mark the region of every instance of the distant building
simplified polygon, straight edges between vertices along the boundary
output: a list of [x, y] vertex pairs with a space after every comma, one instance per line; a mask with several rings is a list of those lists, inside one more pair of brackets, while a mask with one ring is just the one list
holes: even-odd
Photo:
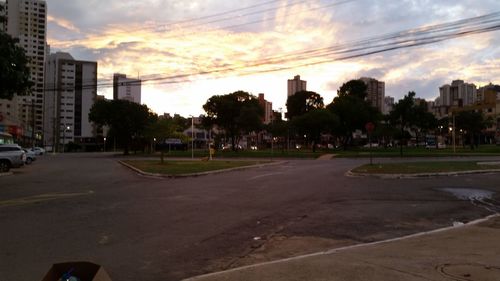
[[462, 80], [455, 80], [450, 84], [452, 85], [446, 84], [439, 88], [440, 93], [439, 106], [462, 106], [471, 105], [475, 103], [477, 98], [477, 93], [476, 86], [473, 84], [466, 83]]
[[113, 76], [113, 99], [116, 100], [120, 99], [121, 100], [126, 100], [140, 104], [141, 102], [141, 85], [142, 81], [139, 79], [135, 79], [127, 78], [126, 74], [115, 73]]
[[266, 100], [265, 101], [264, 94], [262, 93], [260, 93], [258, 97], [259, 103], [263, 109], [264, 111], [264, 115], [262, 118], [262, 120], [264, 124], [268, 124], [272, 122], [273, 118], [273, 116], [272, 103]]
[[21, 96], [15, 96], [12, 101], [4, 100], [0, 100], [2, 106], [11, 109], [7, 112], [1, 113], [9, 116], [9, 125], [4, 125], [0, 130], [5, 130], [6, 126], [11, 130], [16, 131], [15, 138], [26, 144], [29, 138], [33, 143], [35, 138], [39, 143], [44, 136], [43, 127], [44, 80], [44, 70], [46, 43], [47, 9], [46, 2], [42, 0], [9, 0], [2, 4], [5, 8], [4, 13], [7, 19], [5, 25], [0, 27], [13, 37], [19, 39], [18, 45], [24, 49], [27, 57], [29, 58], [29, 66], [31, 74], [31, 80], [34, 84], [31, 91], [31, 95]]
[[[193, 138], [193, 144], [195, 148], [207, 148], [210, 141], [212, 137], [212, 130], [205, 130], [202, 126], [202, 116], [198, 117], [192, 117], [188, 118], [189, 127], [186, 128], [183, 132], [183, 134], [190, 138]], [[189, 143], [189, 147], [192, 145]]]
[[300, 79], [300, 75], [297, 75], [293, 78], [295, 79], [289, 79], [287, 85], [287, 96], [289, 97], [300, 91], [306, 91], [307, 89], [307, 81], [302, 80]]
[[361, 77], [359, 80], [363, 81], [367, 86], [367, 101], [369, 101], [373, 107], [378, 108], [381, 112], [385, 112], [384, 107], [385, 99], [385, 82], [376, 80], [377, 79], [366, 77]]
[[384, 98], [384, 104], [382, 113], [385, 114], [389, 114], [392, 110], [394, 103], [394, 97], [387, 96], [385, 97]]
[[[481, 87], [477, 89], [477, 101], [480, 102], [486, 101], [484, 100], [488, 98], [491, 99], [491, 95], [494, 95], [496, 100], [500, 102], [500, 85], [495, 85], [491, 83], [488, 84], [488, 85]], [[489, 94], [486, 93], [491, 93]]]
[[62, 151], [63, 145], [72, 142], [85, 146], [86, 143], [94, 143], [96, 134], [94, 126], [88, 119], [89, 112], [97, 97], [97, 62], [76, 60], [68, 53], [58, 52], [49, 56], [46, 66], [46, 86], [44, 111], [45, 111], [44, 119], [45, 135], [44, 142], [47, 147], [55, 149], [55, 151]]
[[[2, 17], [6, 15], [6, 3], [0, 1], [0, 17]], [[5, 32], [5, 23], [2, 21], [0, 21], [0, 30]]]

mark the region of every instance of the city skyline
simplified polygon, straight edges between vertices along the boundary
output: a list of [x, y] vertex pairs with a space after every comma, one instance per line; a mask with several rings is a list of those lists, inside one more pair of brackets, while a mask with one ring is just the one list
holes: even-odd
[[[211, 70], [230, 65], [240, 65], [248, 62], [314, 48], [319, 48], [422, 26], [453, 21], [494, 12], [496, 1], [482, 1], [480, 6], [470, 1], [442, 1], [438, 3], [425, 2], [416, 5], [407, 0], [396, 3], [384, 1], [273, 1], [261, 2], [243, 1], [236, 4], [228, 1], [178, 3], [173, 1], [124, 1], [116, 3], [48, 0], [48, 41], [52, 51], [67, 51], [79, 59], [99, 61], [98, 79], [102, 85], [110, 84], [113, 73], [123, 73], [131, 77], [139, 76], [145, 81], [151, 78]], [[419, 97], [431, 100], [439, 96], [439, 87], [458, 78], [481, 87], [489, 82], [498, 83], [500, 59], [499, 40], [494, 31], [414, 48], [410, 48], [341, 61], [288, 69], [282, 71], [249, 75], [244, 68], [227, 74], [199, 75], [187, 77], [188, 82], [159, 84], [142, 83], [142, 101], [158, 114], [166, 112], [185, 116], [203, 114], [202, 106], [210, 96], [244, 90], [256, 95], [263, 92], [276, 109], [285, 108], [287, 93], [286, 81], [297, 74], [308, 83], [308, 89], [322, 95], [326, 103], [331, 102], [338, 88], [346, 81], [366, 76], [386, 82], [386, 95], [399, 99], [410, 91], [415, 91]], [[112, 86], [98, 88], [99, 93], [112, 98]], [[363, 18], [351, 17], [357, 11], [363, 11]], [[290, 63], [281, 61], [277, 67], [289, 67]], [[214, 80], [214, 75], [225, 76]], [[176, 82], [184, 77], [166, 82]], [[256, 71], [267, 70], [257, 67]], [[394, 13], [403, 10], [407, 13]]]

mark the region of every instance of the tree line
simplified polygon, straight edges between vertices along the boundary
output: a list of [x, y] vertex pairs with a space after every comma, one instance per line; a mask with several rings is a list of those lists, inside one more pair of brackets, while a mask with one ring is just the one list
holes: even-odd
[[[352, 134], [358, 131], [366, 132], [365, 125], [369, 122], [375, 124], [373, 138], [386, 144], [393, 140], [398, 141], [402, 154], [404, 144], [412, 138], [411, 132], [415, 136], [417, 145], [429, 134], [438, 135], [444, 126], [447, 130], [452, 121], [448, 118], [438, 119], [428, 110], [426, 102], [416, 103], [415, 92], [410, 92], [394, 104], [389, 114], [384, 115], [367, 100], [367, 86], [362, 80], [350, 80], [341, 86], [332, 102], [325, 105], [323, 99], [318, 93], [310, 91], [299, 91], [287, 99], [287, 120], [283, 120], [280, 115], [275, 115], [271, 124], [263, 124], [264, 110], [255, 96], [243, 91], [238, 91], [224, 95], [215, 95], [209, 98], [203, 106], [205, 113], [202, 117], [202, 127], [208, 131], [216, 126], [231, 143], [231, 148], [235, 151], [241, 138], [253, 132], [266, 132], [274, 138], [285, 139], [303, 139], [315, 150], [322, 137], [328, 134], [336, 145], [347, 149], [356, 144]], [[126, 155], [129, 151], [129, 146], [134, 145], [144, 148], [155, 138], [160, 142], [168, 138], [177, 138], [187, 141], [189, 137], [183, 135], [182, 131], [189, 127], [188, 120], [179, 116], [172, 118], [160, 118], [146, 106], [123, 100], [99, 100], [92, 107], [89, 116], [89, 120], [100, 126], [109, 126], [108, 135], [120, 140]], [[462, 111], [455, 114], [455, 130], [461, 130], [473, 149], [475, 143], [473, 138], [492, 123], [483, 116], [482, 112], [470, 111]]]

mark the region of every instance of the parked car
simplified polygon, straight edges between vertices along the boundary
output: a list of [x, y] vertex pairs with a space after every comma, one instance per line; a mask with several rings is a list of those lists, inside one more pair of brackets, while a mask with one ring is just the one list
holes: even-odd
[[32, 150], [26, 149], [22, 149], [25, 151], [26, 155], [26, 157], [25, 164], [29, 164], [28, 165], [32, 163], [32, 162], [36, 160], [36, 153]]
[[[227, 145], [222, 145], [222, 150], [232, 150], [232, 144], [225, 144]], [[236, 145], [236, 150], [241, 150], [244, 148], [240, 145]]]
[[446, 148], [446, 144], [438, 143], [437, 148], [436, 145], [435, 143], [427, 143], [426, 148], [427, 149], [434, 149], [436, 148], [440, 149], [444, 149]]
[[0, 146], [0, 172], [8, 172], [12, 168], [17, 168], [23, 166], [26, 160], [26, 154], [20, 146], [16, 144], [4, 144]]
[[36, 154], [34, 155], [41, 155], [45, 154], [46, 151], [44, 151], [46, 150], [40, 147], [34, 147], [30, 149], [32, 151]]

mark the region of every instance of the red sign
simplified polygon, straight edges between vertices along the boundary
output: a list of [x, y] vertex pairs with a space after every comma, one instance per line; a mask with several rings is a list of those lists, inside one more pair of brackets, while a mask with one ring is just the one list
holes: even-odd
[[366, 129], [368, 133], [370, 133], [374, 130], [375, 126], [372, 122], [368, 122], [367, 124], [366, 122], [365, 129]]

